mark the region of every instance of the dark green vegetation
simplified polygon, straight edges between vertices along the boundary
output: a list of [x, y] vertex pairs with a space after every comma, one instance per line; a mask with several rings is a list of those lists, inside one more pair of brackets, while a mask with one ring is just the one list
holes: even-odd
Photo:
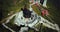
[[59, 5], [60, 1], [60, 0], [48, 0], [47, 3], [48, 8], [49, 12], [52, 16], [51, 18], [60, 26], [60, 3]]

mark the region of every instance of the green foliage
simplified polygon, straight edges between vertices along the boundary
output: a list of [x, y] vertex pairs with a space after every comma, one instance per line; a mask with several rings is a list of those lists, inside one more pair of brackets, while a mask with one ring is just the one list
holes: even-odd
[[8, 13], [10, 14], [12, 10], [14, 12], [11, 14], [21, 11], [21, 8], [26, 4], [24, 3], [28, 4], [29, 0], [3, 0], [5, 1], [1, 1], [3, 2], [2, 6], [2, 10], [3, 14], [2, 12], [3, 18], [3, 19], [9, 16]]

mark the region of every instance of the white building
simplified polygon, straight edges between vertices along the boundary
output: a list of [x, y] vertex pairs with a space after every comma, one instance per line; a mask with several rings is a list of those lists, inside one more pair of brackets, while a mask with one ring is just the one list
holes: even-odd
[[[42, 1], [40, 0], [29, 0], [30, 2], [34, 3], [38, 2], [36, 3], [42, 4], [40, 2]], [[45, 7], [47, 7], [46, 4], [47, 4], [47, 0], [44, 0], [42, 5]]]

